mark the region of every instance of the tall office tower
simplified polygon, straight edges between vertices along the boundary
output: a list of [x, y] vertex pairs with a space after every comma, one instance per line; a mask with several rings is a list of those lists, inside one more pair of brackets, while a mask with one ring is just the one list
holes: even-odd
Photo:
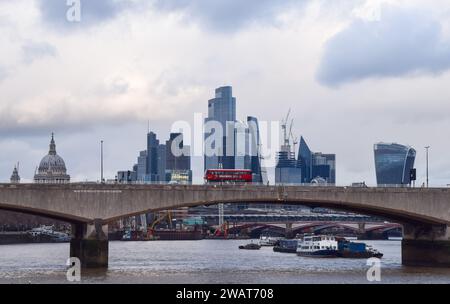
[[316, 178], [321, 178], [329, 184], [335, 184], [336, 164], [336, 158], [335, 154], [324, 154], [319, 152], [312, 155], [312, 175], [313, 179]]
[[311, 183], [313, 180], [318, 181], [318, 180], [326, 182], [328, 184], [336, 184], [336, 154], [326, 154], [319, 152], [312, 152], [303, 137], [301, 137], [299, 149], [298, 154], [297, 164], [302, 170], [302, 183]]
[[[219, 154], [217, 155], [205, 155], [204, 162], [205, 170], [221, 168], [226, 169], [235, 169], [235, 153], [236, 149], [235, 144], [235, 130], [234, 125], [236, 121], [236, 99], [232, 95], [232, 87], [229, 86], [217, 88], [215, 91], [215, 98], [208, 101], [208, 116], [205, 120], [205, 124], [211, 121], [217, 122], [221, 127], [223, 132], [222, 136], [222, 140], [218, 139], [213, 146]], [[208, 137], [215, 135], [216, 130], [209, 132], [205, 132], [205, 150], [209, 150], [206, 145]]]
[[302, 183], [310, 183], [313, 177], [312, 176], [312, 153], [304, 138], [302, 137], [301, 137], [299, 145], [298, 158], [298, 166], [301, 168], [302, 172]]
[[190, 147], [184, 144], [183, 134], [179, 133], [170, 133], [170, 139], [166, 141], [166, 145], [167, 149], [166, 148], [167, 170], [191, 170], [190, 153]]
[[235, 153], [234, 162], [235, 160], [234, 167], [236, 169], [250, 169], [249, 146], [249, 131], [248, 127], [245, 122], [237, 121], [235, 125]]
[[[275, 168], [275, 180], [276, 184], [298, 184], [302, 183], [302, 169], [298, 166], [298, 162], [295, 158], [295, 153], [292, 151], [290, 143], [289, 135], [285, 133], [284, 138], [284, 142], [281, 148], [277, 155], [277, 164]], [[286, 128], [286, 125], [283, 126]]]
[[144, 181], [146, 180], [147, 170], [147, 160], [148, 156], [147, 155], [147, 151], [145, 150], [146, 151], [141, 151], [139, 156], [138, 158], [137, 169], [137, 173], [136, 173], [138, 182], [139, 181]]
[[406, 185], [411, 183], [410, 176], [410, 172], [414, 167], [416, 152], [412, 147], [393, 143], [378, 143], [374, 145], [374, 150], [377, 185]]
[[260, 136], [259, 123], [257, 118], [250, 116], [247, 117], [248, 133], [248, 157], [249, 165], [247, 168], [251, 169], [253, 173], [253, 182], [266, 184], [268, 180], [266, 171], [262, 164], [261, 145], [261, 140]]
[[277, 154], [277, 164], [275, 170], [275, 180], [276, 184], [298, 184], [302, 183], [302, 173], [301, 168], [298, 167], [296, 160], [289, 157], [287, 152], [282, 151]]
[[147, 162], [146, 181], [159, 181], [158, 173], [158, 155], [159, 141], [157, 138], [156, 134], [154, 132], [150, 132], [147, 136]]
[[166, 145], [159, 144], [157, 148], [157, 174], [156, 181], [161, 182], [165, 182], [167, 181], [166, 174], [167, 156], [166, 154], [168, 149]]
[[188, 183], [192, 183], [192, 173], [191, 166], [190, 147], [184, 144], [183, 134], [179, 133], [170, 133], [170, 139], [166, 143], [166, 152], [165, 177], [167, 182], [173, 182], [186, 184]]

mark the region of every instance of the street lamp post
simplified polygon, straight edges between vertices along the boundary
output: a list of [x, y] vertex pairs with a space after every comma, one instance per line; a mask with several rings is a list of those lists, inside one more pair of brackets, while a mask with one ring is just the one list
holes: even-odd
[[101, 141], [101, 183], [105, 182], [104, 181], [103, 172], [103, 145], [104, 141], [102, 139]]
[[425, 147], [426, 151], [426, 185], [428, 189], [429, 186], [429, 150], [430, 146], [427, 146]]

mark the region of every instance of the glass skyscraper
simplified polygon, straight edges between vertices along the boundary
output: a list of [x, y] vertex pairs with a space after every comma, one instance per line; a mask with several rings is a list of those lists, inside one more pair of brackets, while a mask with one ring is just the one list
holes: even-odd
[[319, 177], [323, 178], [328, 184], [336, 184], [336, 154], [324, 154], [319, 152], [312, 155], [312, 179]]
[[410, 176], [410, 172], [414, 167], [416, 152], [412, 147], [393, 143], [378, 143], [374, 145], [374, 150], [377, 185], [407, 185], [411, 183]]
[[247, 126], [248, 124], [247, 132], [248, 134], [246, 144], [248, 146], [248, 150], [247, 157], [248, 165], [246, 165], [246, 168], [251, 169], [253, 174], [253, 182], [258, 183], [267, 183], [267, 175], [265, 170], [262, 166], [261, 145], [261, 140], [260, 136], [259, 123], [257, 117], [247, 116]]
[[[209, 121], [217, 121], [222, 127], [223, 132], [222, 140], [223, 141], [215, 144], [220, 144], [219, 155], [205, 155], [204, 164], [205, 170], [210, 169], [216, 169], [220, 168], [227, 169], [235, 169], [236, 163], [235, 155], [236, 151], [235, 142], [235, 130], [234, 125], [236, 121], [236, 98], [232, 96], [232, 86], [226, 86], [215, 89], [215, 98], [208, 101], [208, 116], [205, 120], [205, 124]], [[212, 135], [214, 133], [205, 133], [205, 139]]]
[[159, 141], [157, 138], [157, 135], [153, 132], [149, 132], [147, 135], [147, 162], [146, 181], [150, 181], [152, 182], [159, 181], [158, 168]]
[[314, 180], [324, 180], [328, 184], [336, 184], [336, 154], [326, 154], [319, 152], [312, 152], [308, 145], [303, 137], [301, 137], [299, 145], [297, 164], [297, 167], [301, 168], [301, 183], [309, 184]]
[[302, 136], [300, 140], [300, 142], [298, 154], [298, 165], [301, 169], [302, 173], [302, 179], [301, 183], [309, 183], [312, 179], [312, 152], [306, 142]]

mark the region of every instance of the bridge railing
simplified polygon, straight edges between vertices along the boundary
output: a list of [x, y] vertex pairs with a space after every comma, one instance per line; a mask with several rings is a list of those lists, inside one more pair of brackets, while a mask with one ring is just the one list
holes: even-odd
[[[410, 185], [402, 184], [391, 184], [369, 185], [362, 183], [355, 183], [351, 185], [323, 183], [293, 183], [273, 184], [251, 183], [211, 183], [207, 185], [219, 186], [230, 186], [234, 185], [243, 186], [249, 186], [253, 187], [257, 186], [264, 187], [272, 186], [283, 187], [305, 187], [338, 188], [403, 188], [426, 189], [441, 189], [446, 188], [450, 189], [450, 184], [440, 186], [436, 185], [433, 185], [427, 188], [422, 185], [414, 187]], [[104, 182], [96, 181], [73, 181], [69, 183], [38, 183], [44, 185], [68, 185], [72, 184], [87, 185], [102, 185], [100, 184], [109, 185], [184, 185], [188, 186], [190, 185], [197, 186], [206, 185], [205, 183], [170, 182], [138, 181], [121, 182], [119, 181], [109, 180]], [[0, 183], [0, 185], [10, 185], [7, 183]]]

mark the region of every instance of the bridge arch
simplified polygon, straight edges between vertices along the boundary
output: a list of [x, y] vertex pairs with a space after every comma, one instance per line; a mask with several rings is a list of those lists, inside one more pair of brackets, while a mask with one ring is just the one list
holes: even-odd
[[192, 207], [216, 205], [221, 203], [226, 204], [260, 204], [264, 203], [268, 204], [295, 205], [299, 205], [314, 208], [319, 207], [337, 211], [341, 211], [364, 215], [379, 217], [391, 222], [395, 222], [401, 224], [409, 224], [413, 225], [417, 224], [436, 225], [450, 225], [450, 221], [443, 220], [424, 215], [417, 214], [403, 210], [400, 212], [388, 208], [373, 206], [363, 205], [347, 201], [336, 202], [332, 200], [313, 200], [297, 199], [275, 200], [271, 198], [265, 199], [257, 199], [216, 200], [206, 201], [206, 200], [190, 202], [185, 202], [164, 207], [143, 209], [138, 211], [135, 211], [122, 215], [104, 219], [104, 223], [112, 222], [126, 217], [135, 216], [146, 213], [176, 209], [186, 207]]
[[32, 208], [24, 206], [20, 206], [4, 204], [0, 203], [0, 210], [15, 212], [17, 213], [37, 216], [49, 219], [65, 222], [71, 224], [79, 224], [88, 223], [92, 220], [88, 218], [84, 218], [68, 214], [66, 214], [49, 210], [36, 208]]

